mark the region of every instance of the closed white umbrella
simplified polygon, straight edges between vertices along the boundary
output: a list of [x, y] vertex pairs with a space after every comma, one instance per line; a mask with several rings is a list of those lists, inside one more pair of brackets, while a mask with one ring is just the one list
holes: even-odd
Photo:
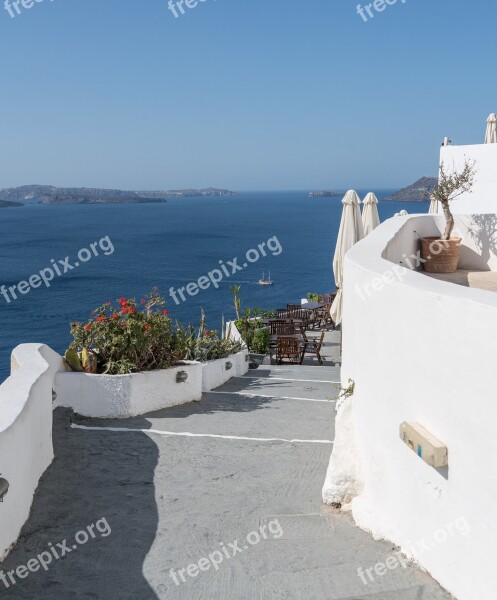
[[438, 201], [432, 196], [431, 195], [430, 200], [431, 200], [428, 213], [431, 214], [438, 214]]
[[349, 249], [365, 236], [360, 211], [360, 199], [355, 191], [349, 189], [342, 201], [343, 207], [342, 215], [333, 262], [333, 268], [335, 280], [338, 291], [335, 299], [330, 310], [330, 315], [335, 324], [340, 324], [342, 320], [342, 310], [343, 296], [342, 291], [344, 258]]
[[495, 113], [491, 113], [487, 120], [487, 126], [485, 138], [485, 144], [490, 144], [497, 143], [497, 116]]
[[363, 201], [363, 205], [362, 220], [364, 231], [364, 236], [366, 236], [370, 233], [377, 227], [380, 225], [380, 220], [377, 206], [378, 204], [378, 199], [373, 192], [368, 193]]

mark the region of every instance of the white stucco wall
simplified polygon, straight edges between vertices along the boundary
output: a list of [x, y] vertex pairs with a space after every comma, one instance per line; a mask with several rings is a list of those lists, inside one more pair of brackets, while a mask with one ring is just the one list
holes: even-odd
[[[495, 346], [497, 338], [497, 294], [450, 284], [398, 266], [398, 258], [417, 249], [417, 236], [433, 233], [437, 228], [429, 216], [390, 219], [352, 249], [346, 256], [344, 281], [343, 356], [342, 380], [344, 387], [349, 378], [355, 381], [355, 394], [340, 407], [336, 428], [336, 439], [323, 492], [325, 502], [349, 502], [356, 523], [377, 537], [392, 541], [413, 557], [437, 580], [460, 600], [495, 600], [494, 572], [497, 532], [497, 474], [492, 465], [495, 448], [494, 426], [497, 421]], [[400, 440], [399, 427], [403, 421], [417, 421], [448, 447], [449, 459], [448, 479], [425, 463]], [[433, 542], [437, 532], [451, 528], [462, 520], [468, 524], [469, 533], [450, 535], [444, 543]], [[416, 541], [429, 541], [429, 548], [422, 549]]]
[[[497, 216], [493, 214], [474, 214], [472, 215], [455, 215], [455, 225], [453, 236], [462, 237], [459, 265], [460, 269], [497, 271]], [[401, 263], [405, 266], [409, 266], [409, 262], [416, 264], [414, 260], [406, 261], [412, 254], [416, 254], [419, 248], [419, 240], [421, 236], [437, 236], [444, 231], [445, 220], [443, 216], [418, 216], [415, 220], [408, 220], [402, 228], [395, 232], [392, 239], [382, 253], [383, 257], [397, 264]]]
[[[96, 375], [84, 373], [68, 372], [57, 373], [54, 384], [57, 395], [57, 404], [71, 409], [83, 416], [97, 418], [127, 418], [202, 399], [202, 364], [194, 361], [186, 361], [181, 365], [172, 367], [168, 369], [122, 375]], [[175, 378], [180, 371], [186, 372], [188, 376], [187, 381], [178, 383]]]
[[476, 160], [477, 173], [472, 193], [463, 195], [451, 203], [454, 214], [497, 213], [497, 144], [481, 144], [479, 145], [451, 146], [441, 146], [440, 161], [444, 163], [449, 170], [458, 169], [464, 164], [465, 159]]
[[248, 354], [247, 349], [226, 358], [209, 361], [202, 364], [202, 391], [210, 391], [222, 385], [232, 378], [242, 376], [248, 371], [249, 365], [247, 358]]
[[40, 478], [53, 459], [52, 434], [52, 392], [53, 380], [56, 372], [65, 368], [61, 357], [47, 346], [39, 344], [24, 344], [17, 347], [12, 354], [12, 374], [0, 387], [0, 475], [10, 483], [9, 491], [0, 505], [0, 560], [4, 558], [11, 545], [16, 541], [23, 525], [28, 517], [34, 494]]

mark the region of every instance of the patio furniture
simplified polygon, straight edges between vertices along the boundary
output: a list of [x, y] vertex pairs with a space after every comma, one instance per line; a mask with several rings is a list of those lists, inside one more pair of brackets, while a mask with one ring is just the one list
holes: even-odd
[[299, 320], [307, 330], [309, 315], [308, 311], [302, 309], [301, 305], [287, 305], [290, 307], [292, 306], [293, 308], [289, 308], [288, 313], [289, 317], [290, 317], [294, 320]]
[[335, 298], [336, 294], [331, 294], [329, 303], [325, 305], [321, 308], [317, 310], [315, 314], [314, 325], [314, 329], [319, 329], [323, 327], [329, 330], [335, 328], [335, 324], [331, 317], [330, 313], [331, 307]]
[[301, 355], [300, 364], [302, 364], [306, 353], [310, 353], [315, 354], [318, 360], [320, 365], [323, 365], [323, 361], [320, 353], [323, 343], [325, 334], [325, 330], [323, 330], [319, 339], [311, 339], [305, 338], [306, 341], [304, 341]]
[[270, 319], [268, 322], [268, 326], [270, 335], [277, 335], [278, 331], [278, 328], [284, 326], [291, 324], [292, 323], [285, 319]]
[[333, 294], [325, 294], [323, 295], [319, 295], [318, 298], [318, 302], [325, 304], [326, 304], [330, 303], [332, 298]]
[[277, 321], [270, 321], [269, 325], [269, 329], [270, 337], [269, 346], [273, 348], [277, 346], [278, 337], [283, 336], [294, 337], [298, 340], [301, 336], [297, 335], [296, 326], [293, 322], [289, 321], [275, 320]]
[[301, 364], [301, 344], [296, 336], [278, 336], [277, 341], [277, 352], [276, 357], [278, 364], [282, 364], [283, 359], [287, 359], [291, 364]]

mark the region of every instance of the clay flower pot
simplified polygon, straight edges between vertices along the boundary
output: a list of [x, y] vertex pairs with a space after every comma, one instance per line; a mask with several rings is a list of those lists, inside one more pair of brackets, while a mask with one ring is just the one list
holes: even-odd
[[457, 270], [460, 253], [461, 238], [457, 237], [453, 237], [448, 240], [443, 240], [436, 237], [428, 237], [421, 240], [422, 243], [421, 254], [423, 261], [424, 271], [431, 273], [452, 273]]

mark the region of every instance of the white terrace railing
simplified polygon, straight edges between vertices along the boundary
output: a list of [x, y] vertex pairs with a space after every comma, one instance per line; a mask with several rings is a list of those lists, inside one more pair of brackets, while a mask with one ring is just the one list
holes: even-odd
[[[398, 265], [405, 257], [417, 253], [420, 235], [436, 234], [443, 224], [439, 218], [424, 215], [391, 218], [350, 250], [346, 257], [344, 272], [343, 358], [342, 385], [347, 388], [349, 379], [355, 382], [354, 394], [342, 403], [337, 416], [335, 443], [323, 492], [325, 502], [350, 503], [355, 522], [376, 537], [389, 540], [418, 561], [443, 586], [460, 600], [491, 600], [495, 599], [494, 564], [497, 523], [494, 512], [497, 501], [497, 472], [493, 466], [497, 445], [495, 430], [497, 419], [497, 371], [495, 364], [497, 341], [497, 294], [441, 281]], [[495, 215], [479, 215], [476, 219], [484, 231], [469, 233], [468, 225], [475, 222], [474, 216], [457, 218], [463, 237], [462, 261], [468, 267], [494, 268], [497, 258], [485, 242], [492, 233], [487, 226], [495, 220]], [[400, 427], [403, 422], [417, 422], [448, 448], [448, 475], [429, 466], [400, 439]], [[429, 548], [416, 544], [416, 540], [428, 540]]]

